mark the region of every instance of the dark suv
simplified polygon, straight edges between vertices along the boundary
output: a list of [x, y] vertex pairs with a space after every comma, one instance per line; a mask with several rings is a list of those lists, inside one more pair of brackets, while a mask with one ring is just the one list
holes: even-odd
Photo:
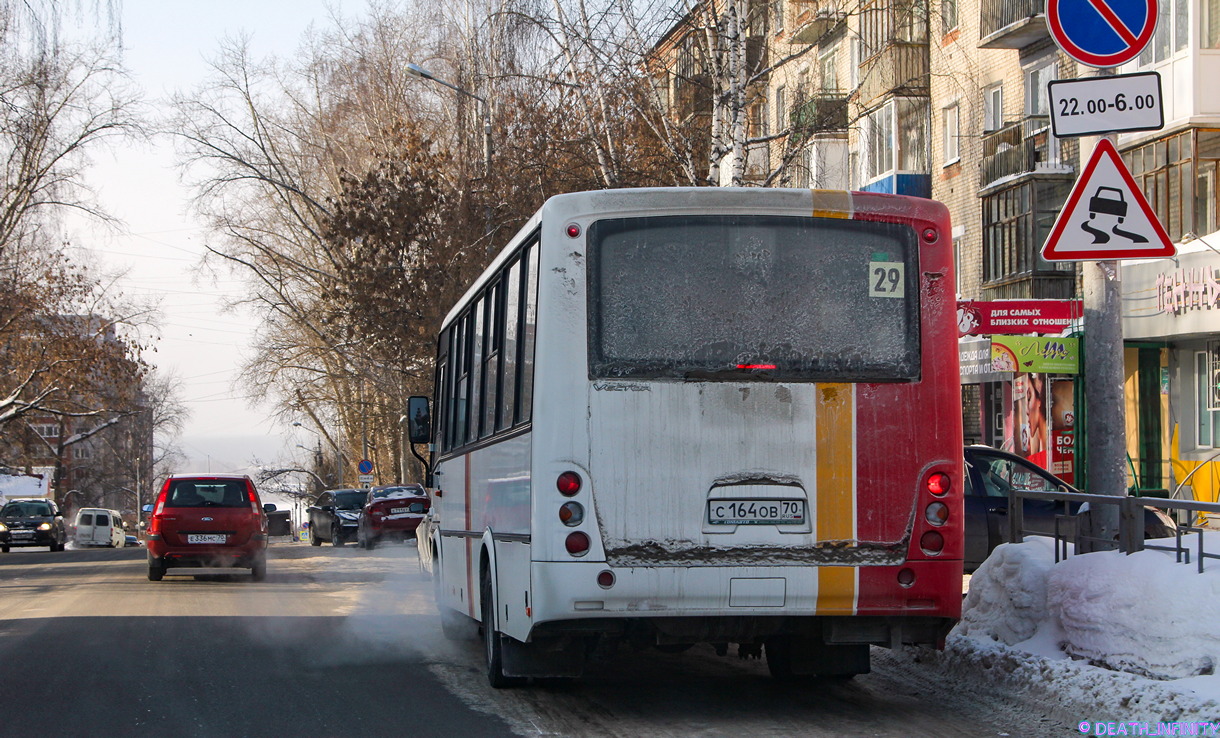
[[252, 480], [247, 476], [207, 475], [175, 475], [165, 481], [152, 507], [147, 536], [149, 580], [160, 581], [170, 567], [232, 567], [249, 568], [255, 582], [265, 578], [268, 535], [266, 511], [274, 511], [275, 505], [262, 505]]
[[11, 547], [38, 546], [49, 547], [50, 551], [63, 551], [67, 538], [66, 530], [62, 513], [53, 500], [42, 498], [9, 500], [0, 511], [0, 552], [8, 553]]

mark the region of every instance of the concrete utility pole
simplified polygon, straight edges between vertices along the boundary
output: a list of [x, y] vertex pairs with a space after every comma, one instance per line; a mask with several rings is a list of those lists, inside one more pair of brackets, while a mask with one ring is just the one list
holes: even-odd
[[[1124, 381], [1125, 377], [1122, 320], [1121, 266], [1119, 260], [1083, 261], [1082, 277], [1084, 324], [1084, 359], [1086, 418], [1087, 425], [1085, 450], [1087, 493], [1121, 496], [1127, 495]], [[1103, 541], [1116, 540], [1119, 532], [1119, 506], [1106, 504], [1091, 508], [1089, 537]], [[1107, 550], [1113, 547], [1100, 542], [1081, 541], [1084, 551]], [[1098, 68], [1094, 77], [1114, 76], [1114, 68]], [[1102, 137], [1116, 143], [1117, 135], [1109, 134]], [[1081, 160], [1086, 159], [1082, 149]]]

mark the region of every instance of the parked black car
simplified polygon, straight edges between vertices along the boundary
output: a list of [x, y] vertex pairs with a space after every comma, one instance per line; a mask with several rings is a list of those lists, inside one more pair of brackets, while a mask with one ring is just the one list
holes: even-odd
[[329, 541], [335, 546], [343, 546], [346, 542], [356, 540], [359, 514], [369, 494], [368, 489], [338, 489], [326, 491], [319, 495], [307, 510], [309, 526], [309, 537], [311, 545], [318, 546], [324, 541]]
[[[977, 568], [999, 544], [1010, 541], [1008, 513], [1009, 489], [1077, 493], [1081, 491], [1048, 471], [1019, 456], [987, 446], [973, 445], [964, 448], [965, 464], [965, 569], [969, 572]], [[1055, 531], [1055, 516], [1065, 514], [1064, 503], [1025, 499], [1023, 503], [1024, 528], [1027, 534], [1053, 536]], [[1168, 515], [1151, 507], [1145, 507], [1145, 539], [1174, 537], [1176, 525]], [[1082, 503], [1068, 503], [1067, 514], [1078, 514]]]
[[49, 547], [51, 551], [63, 551], [67, 540], [66, 529], [62, 513], [54, 501], [42, 498], [9, 500], [0, 511], [0, 552], [8, 553], [11, 547], [36, 546]]

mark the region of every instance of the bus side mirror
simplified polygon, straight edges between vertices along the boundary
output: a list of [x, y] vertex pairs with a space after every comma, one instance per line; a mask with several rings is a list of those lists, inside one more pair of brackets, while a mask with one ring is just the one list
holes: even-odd
[[425, 444], [431, 441], [431, 427], [429, 401], [427, 397], [419, 396], [411, 396], [408, 401], [408, 433], [410, 444]]

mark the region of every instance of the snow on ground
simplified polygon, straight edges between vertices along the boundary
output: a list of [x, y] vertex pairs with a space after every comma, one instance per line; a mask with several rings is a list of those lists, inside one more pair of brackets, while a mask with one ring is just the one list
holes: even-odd
[[[1214, 735], [1220, 735], [1220, 574], [1220, 560], [1207, 560], [1204, 574], [1199, 574], [1194, 560], [1188, 565], [1176, 562], [1173, 554], [1150, 550], [1128, 556], [1115, 551], [1072, 556], [1055, 564], [1053, 541], [1036, 537], [1021, 544], [1000, 545], [972, 577], [961, 621], [950, 636], [945, 652], [930, 656], [952, 670], [972, 672], [1002, 688], [1027, 690], [1034, 699], [1041, 698], [1058, 718], [1075, 725], [1080, 721], [1202, 721], [1215, 723]], [[1204, 551], [1220, 553], [1220, 532], [1205, 534]]]

